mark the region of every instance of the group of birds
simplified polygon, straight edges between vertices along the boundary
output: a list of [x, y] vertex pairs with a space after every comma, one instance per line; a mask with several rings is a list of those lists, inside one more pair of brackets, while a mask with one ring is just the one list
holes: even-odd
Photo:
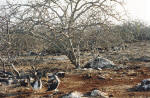
[[[19, 76], [21, 77], [11, 77], [12, 75], [8, 73], [1, 71], [0, 72], [0, 83], [3, 83], [8, 85], [13, 84], [17, 84], [19, 81], [19, 85], [17, 86], [24, 86], [28, 87], [28, 86], [32, 88], [34, 90], [38, 90], [42, 89], [43, 85], [42, 80], [41, 81], [43, 74], [40, 72], [36, 72], [33, 74], [34, 73], [30, 74], [25, 74], [24, 72], [23, 77]], [[48, 80], [46, 81], [47, 91], [53, 91], [51, 90], [58, 91], [58, 89], [57, 89], [60, 83], [60, 79], [57, 77], [64, 77], [65, 75], [65, 73], [63, 72], [59, 72], [55, 73], [47, 73], [46, 75]], [[16, 81], [14, 80], [18, 80], [18, 82]]]
[[[52, 74], [53, 73], [48, 73], [47, 76], [48, 79], [47, 84], [47, 91], [53, 91], [51, 90], [58, 91], [58, 89], [57, 89], [60, 83], [60, 79], [58, 77], [59, 74], [58, 73]], [[41, 89], [43, 85], [42, 84], [41, 77], [42, 79], [42, 73], [38, 72], [37, 73], [32, 79], [34, 81], [31, 81], [31, 77], [29, 74], [27, 77], [28, 84], [32, 87], [33, 90], [40, 90]]]

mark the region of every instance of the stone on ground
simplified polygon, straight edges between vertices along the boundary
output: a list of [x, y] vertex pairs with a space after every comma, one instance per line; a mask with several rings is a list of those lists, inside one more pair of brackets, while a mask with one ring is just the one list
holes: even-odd
[[96, 57], [96, 58], [89, 61], [85, 66], [85, 68], [92, 68], [96, 69], [103, 68], [101, 69], [106, 68], [114, 68], [115, 67], [115, 63], [114, 65], [113, 61], [107, 59], [102, 57]]
[[93, 97], [106, 98], [108, 98], [107, 94], [103, 92], [100, 91], [100, 90], [94, 89], [96, 90], [92, 90], [90, 96]]
[[83, 94], [82, 93], [75, 91], [73, 92], [72, 92], [61, 97], [62, 98], [85, 98], [81, 96], [83, 96]]
[[142, 82], [138, 84], [135, 88], [136, 91], [150, 91], [150, 77], [149, 79], [145, 79], [141, 81]]

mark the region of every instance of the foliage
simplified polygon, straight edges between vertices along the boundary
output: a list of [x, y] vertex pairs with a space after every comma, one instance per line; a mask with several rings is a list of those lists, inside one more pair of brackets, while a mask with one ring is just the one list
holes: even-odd
[[122, 24], [123, 25], [118, 25], [113, 27], [113, 31], [120, 34], [121, 38], [126, 42], [130, 42], [140, 40], [150, 40], [150, 27], [143, 23], [144, 22], [138, 21], [128, 21]]

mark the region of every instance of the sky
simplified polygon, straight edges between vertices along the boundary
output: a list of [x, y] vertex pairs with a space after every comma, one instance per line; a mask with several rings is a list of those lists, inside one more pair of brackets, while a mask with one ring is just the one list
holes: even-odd
[[[150, 0], [125, 0], [126, 4], [125, 3], [125, 7], [127, 11], [128, 17], [129, 15], [129, 20], [133, 20], [137, 19], [142, 21], [149, 25], [150, 25], [150, 11], [149, 13], [150, 7]], [[4, 1], [6, 0], [0, 0], [0, 5], [4, 4]]]
[[150, 11], [149, 13], [150, 7], [150, 0], [126, 0], [126, 4], [125, 7], [128, 13], [128, 15], [132, 21], [133, 20], [136, 19], [141, 20], [147, 24], [150, 25]]

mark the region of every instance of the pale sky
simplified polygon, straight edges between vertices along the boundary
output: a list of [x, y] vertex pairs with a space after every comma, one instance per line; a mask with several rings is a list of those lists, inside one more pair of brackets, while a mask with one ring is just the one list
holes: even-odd
[[[141, 20], [150, 25], [150, 11], [149, 13], [150, 7], [150, 0], [125, 0], [126, 2], [126, 3], [125, 7], [128, 13], [127, 13], [130, 18], [129, 20], [132, 20], [137, 19]], [[5, 0], [0, 0], [0, 5], [3, 5]], [[21, 0], [24, 1], [26, 0]]]
[[138, 19], [143, 21], [149, 25], [150, 25], [150, 11], [149, 13], [150, 7], [150, 0], [126, 0], [126, 3], [128, 4], [125, 5], [128, 12], [129, 17], [132, 19]]

